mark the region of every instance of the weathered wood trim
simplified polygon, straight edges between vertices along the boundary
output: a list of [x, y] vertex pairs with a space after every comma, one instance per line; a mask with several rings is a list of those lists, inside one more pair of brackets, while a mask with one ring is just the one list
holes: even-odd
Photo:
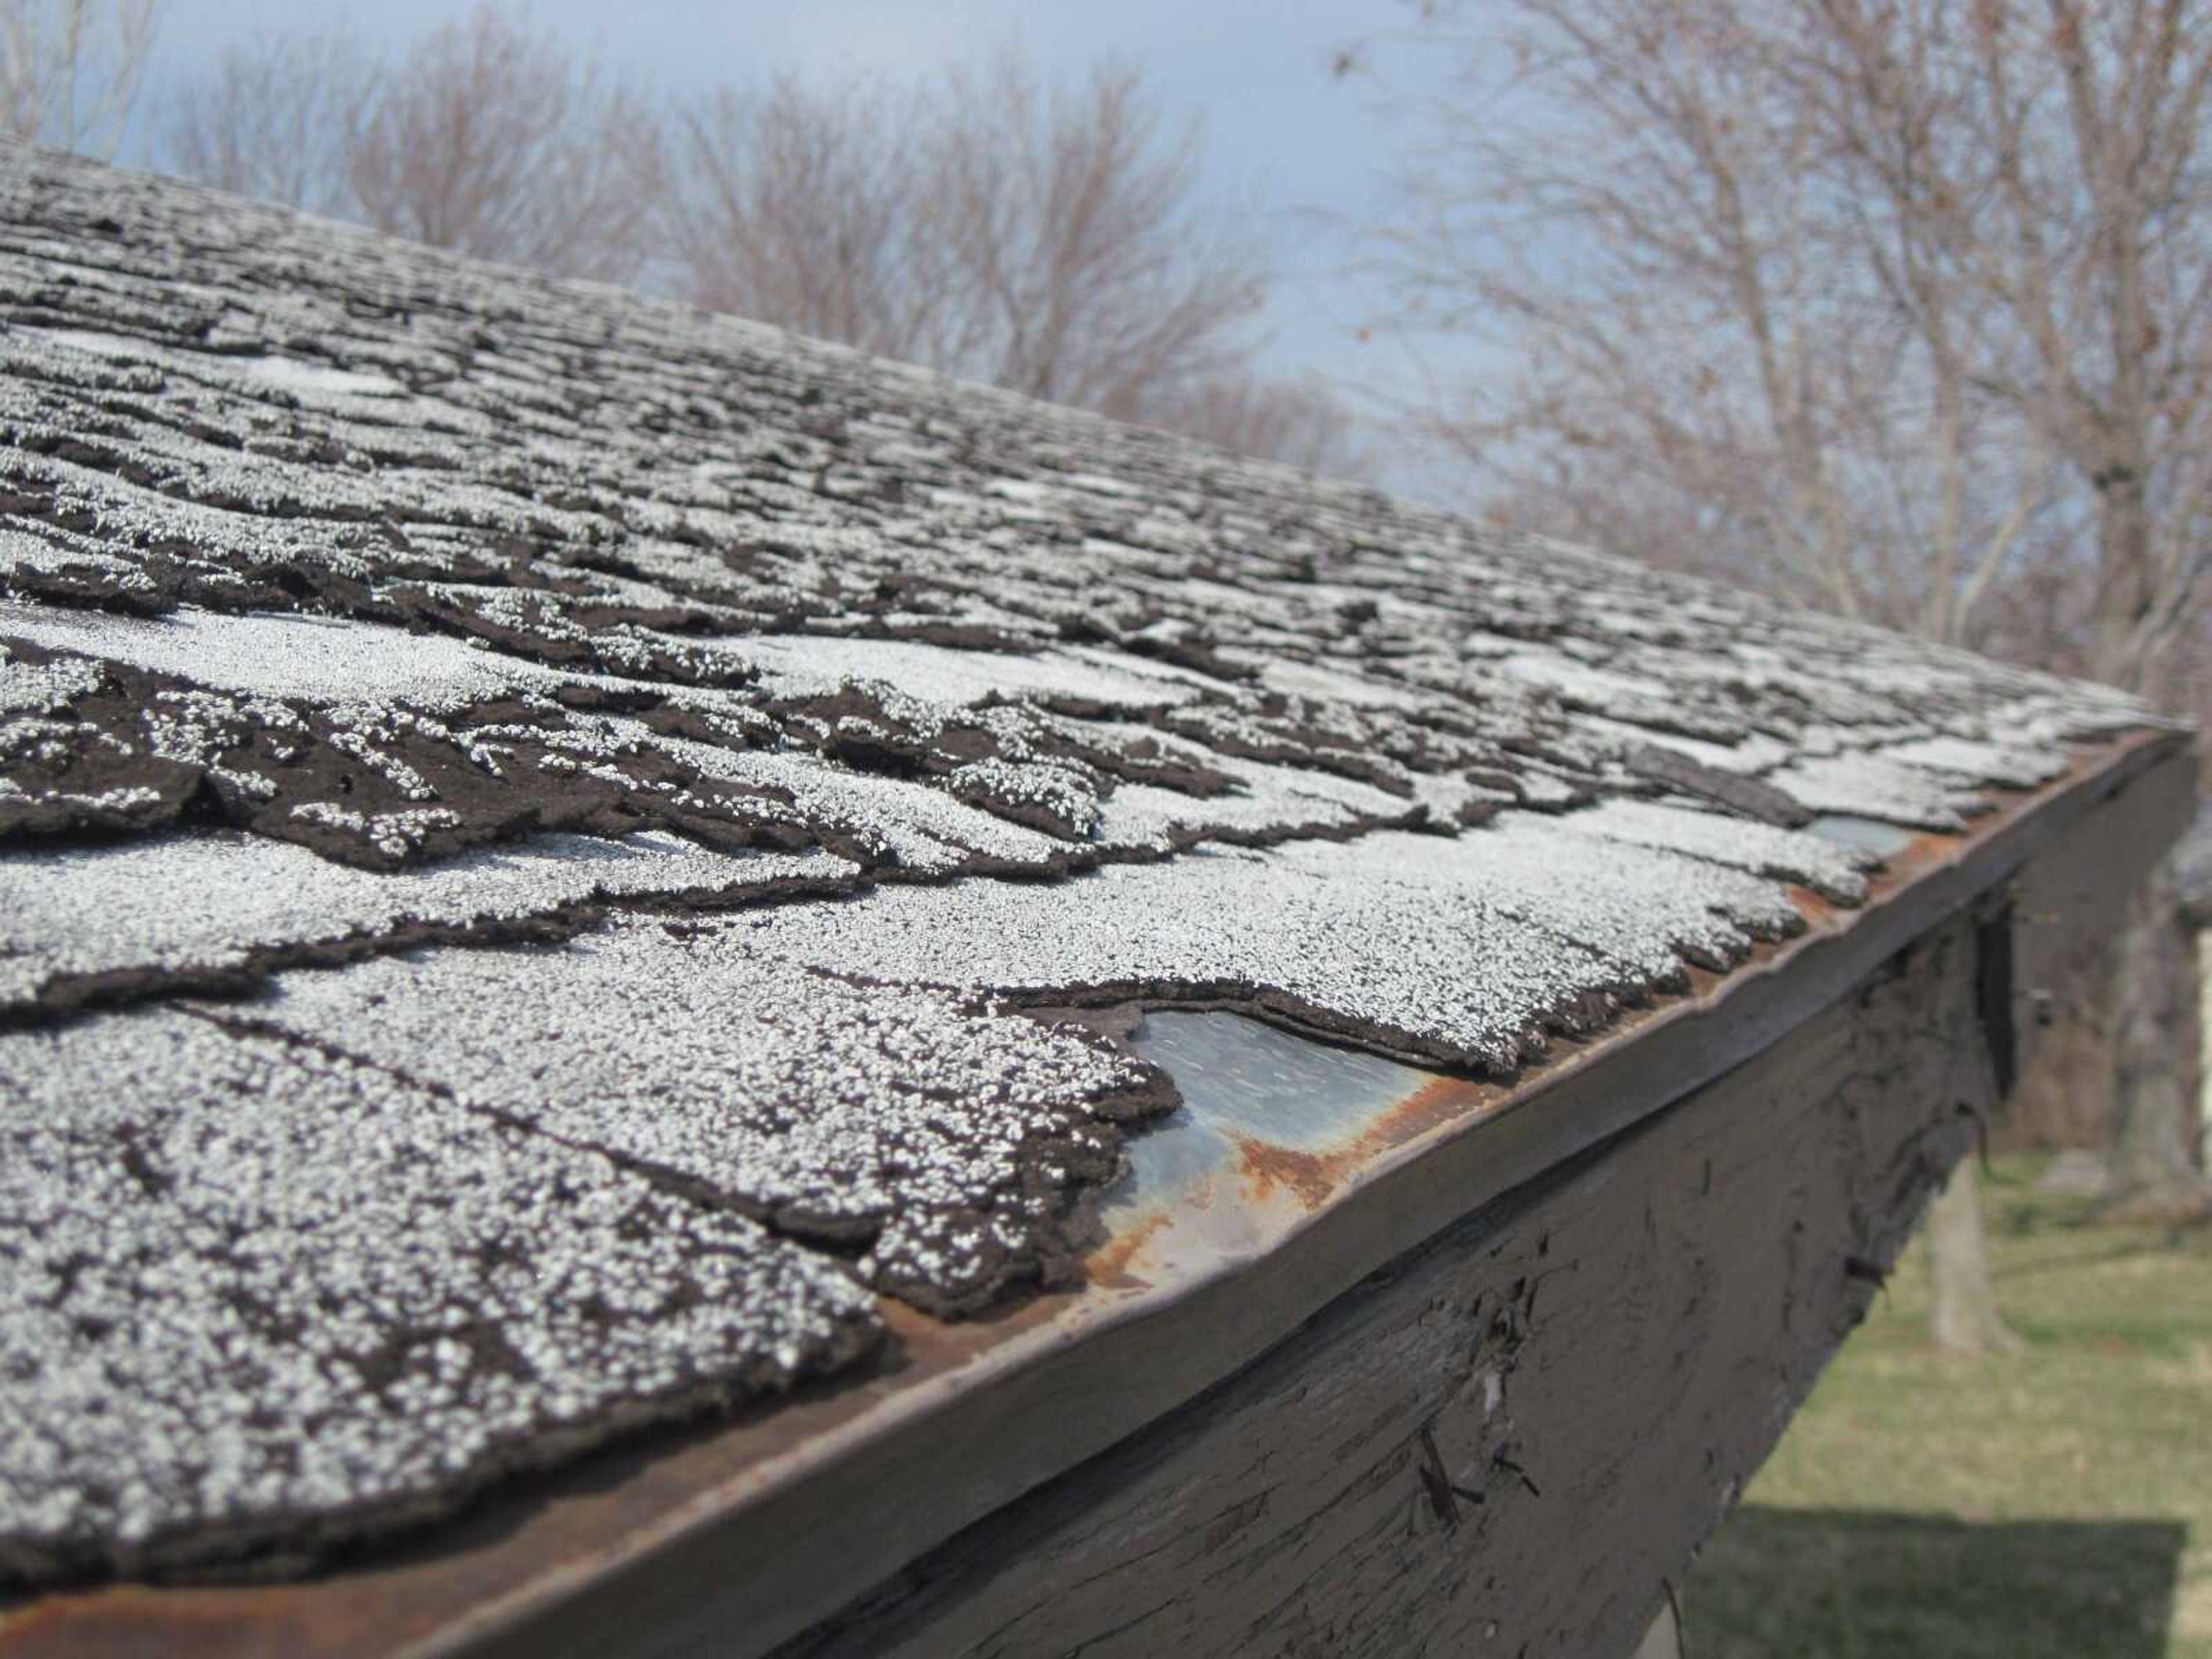
[[2185, 824], [2197, 777], [2193, 751], [2181, 739], [2152, 734], [2027, 805], [1993, 832], [1964, 841], [1844, 928], [1811, 937], [1728, 979], [1722, 996], [1647, 1024], [1631, 1041], [1597, 1050], [1549, 1076], [1508, 1110], [1461, 1132], [1409, 1144], [1345, 1201], [1327, 1209], [1267, 1256], [1137, 1319], [1089, 1326], [1073, 1340], [944, 1391], [898, 1432], [879, 1435], [730, 1514], [707, 1514], [565, 1594], [495, 1603], [418, 1651], [538, 1655], [552, 1650], [679, 1652], [704, 1639], [734, 1658], [769, 1650], [951, 1535], [1194, 1396], [1293, 1332], [1321, 1305], [1489, 1200], [1565, 1163], [1767, 1048], [1844, 995], [1881, 963], [2056, 848], [2102, 846], [2112, 881], [2132, 881]]

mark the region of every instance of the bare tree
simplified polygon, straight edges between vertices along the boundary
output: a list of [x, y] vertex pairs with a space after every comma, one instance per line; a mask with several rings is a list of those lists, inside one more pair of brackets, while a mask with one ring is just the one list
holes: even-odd
[[707, 303], [1056, 400], [1138, 419], [1185, 404], [1206, 382], [1248, 371], [1255, 344], [1248, 329], [1266, 298], [1265, 265], [1240, 220], [1200, 201], [1195, 130], [1170, 128], [1134, 70], [1103, 66], [1079, 86], [1045, 90], [1016, 58], [915, 88], [809, 88], [784, 79], [757, 93], [723, 92], [681, 118], [673, 146], [669, 242], [688, 293]]
[[2016, 416], [1969, 392], [1965, 362], [1899, 315], [1873, 261], [1852, 257], [1864, 239], [1847, 191], [1823, 164], [1830, 141], [1796, 88], [1789, 10], [1717, 0], [1516, 0], [1501, 72], [1484, 62], [1424, 113], [1425, 141], [1404, 179], [1409, 216], [1385, 234], [1387, 259], [1410, 325], [1481, 337], [1514, 365], [1428, 411], [1427, 432], [1473, 465], [1485, 488], [1556, 529], [1650, 547], [1673, 562], [1715, 564], [1810, 602], [1966, 641], [1994, 583], [2043, 528], [2054, 504], [2050, 466]]
[[1831, 152], [1832, 173], [1866, 204], [1866, 241], [1897, 312], [1933, 350], [1951, 356], [1972, 392], [2022, 422], [2069, 472], [2069, 488], [2093, 518], [2099, 582], [2091, 672], [2112, 684], [2156, 694], [2212, 569], [2212, 7], [2201, 0], [1822, 0], [1793, 76]]
[[[1428, 431], [1466, 459], [1514, 516], [1732, 574], [1816, 603], [1959, 641], [2065, 656], [2109, 681], [2160, 696], [2174, 645], [2192, 625], [2212, 550], [2206, 490], [2212, 462], [2212, 202], [2202, 149], [2212, 66], [2212, 4], [2193, 0], [1512, 0], [1480, 15], [1453, 0], [1422, 0], [1423, 45], [1460, 53], [1462, 76], [1420, 110], [1404, 180], [1407, 216], [1382, 236], [1407, 325], [1483, 337], [1515, 367], [1430, 410]], [[2157, 1090], [2159, 1021], [2116, 1020], [2120, 1132], [2181, 1147]], [[1965, 1184], [1954, 1183], [1931, 1231], [1966, 1329], [1995, 1330]], [[2016, 592], [2059, 569], [2088, 570], [2091, 615], [2044, 617], [2087, 637], [2022, 637]], [[2169, 1190], [2202, 1190], [2197, 1172], [2170, 1152], [2160, 1163]], [[2154, 1001], [2152, 988], [2122, 973], [2116, 1006]], [[2127, 948], [2121, 962], [2156, 963], [2160, 951]]]
[[1108, 65], [1078, 85], [1044, 90], [1015, 58], [924, 84], [811, 87], [790, 77], [712, 94], [662, 124], [632, 89], [609, 84], [513, 14], [488, 3], [421, 40], [396, 65], [380, 69], [341, 28], [270, 38], [227, 52], [214, 72], [179, 90], [167, 112], [165, 162], [221, 187], [362, 220], [406, 236], [563, 273], [624, 281], [658, 266], [695, 301], [1030, 393], [1180, 429], [1228, 448], [1336, 471], [1364, 466], [1349, 410], [1317, 385], [1264, 381], [1253, 372], [1267, 271], [1243, 219], [1200, 198], [1195, 128], [1170, 129], [1134, 70]]
[[[1624, 482], [1642, 510], [1670, 493], [1685, 533], [1759, 550], [1771, 583], [1847, 611], [1911, 619], [1942, 640], [1970, 641], [2000, 585], [2069, 559], [2094, 571], [2085, 672], [2157, 696], [2212, 566], [2212, 10], [2205, 0], [1510, 0], [1510, 27], [1449, 97], [1431, 106], [1406, 184], [1411, 220], [1385, 240], [1410, 324], [1492, 337], [1521, 367], [1432, 414], [1431, 428], [1516, 500], [1569, 515], [1608, 512]], [[1441, 29], [1464, 8], [1431, 0], [1421, 9]]]
[[482, 0], [471, 12], [423, 35], [389, 66], [371, 60], [343, 27], [264, 37], [227, 51], [213, 73], [180, 88], [167, 106], [162, 161], [173, 170], [224, 188], [349, 217], [413, 240], [559, 274], [611, 281], [635, 281], [653, 259], [653, 216], [661, 166], [659, 121], [639, 91], [609, 79], [518, 11]]
[[229, 191], [325, 214], [344, 216], [356, 211], [350, 180], [353, 159], [380, 84], [377, 66], [347, 28], [340, 24], [309, 33], [262, 33], [249, 46], [227, 47], [211, 74], [179, 86], [166, 102], [161, 135], [161, 157], [170, 170]]
[[561, 274], [612, 281], [634, 280], [650, 258], [649, 227], [658, 153], [657, 125], [643, 97], [578, 61], [552, 37], [532, 31], [520, 15], [483, 0], [471, 13], [420, 40], [386, 75], [350, 153], [349, 184], [362, 216], [375, 227], [428, 243]]
[[157, 0], [0, 0], [0, 132], [22, 140], [106, 156], [114, 153], [128, 125], [143, 76], [157, 20]]
[[927, 148], [937, 111], [921, 94], [866, 82], [824, 92], [782, 76], [757, 92], [725, 88], [677, 117], [670, 145], [671, 191], [665, 240], [685, 291], [694, 301], [899, 359], [965, 368], [967, 295], [959, 289]]
[[1265, 301], [1265, 268], [1243, 224], [1231, 216], [1197, 211], [1198, 134], [1194, 125], [1171, 131], [1136, 70], [1102, 65], [1079, 87], [1043, 91], [1018, 60], [1006, 57], [985, 70], [957, 73], [945, 85], [937, 142], [951, 238], [976, 304], [975, 360], [992, 381], [1036, 396], [1137, 418], [1148, 395], [1194, 383], [1249, 361], [1249, 339], [1238, 337]]

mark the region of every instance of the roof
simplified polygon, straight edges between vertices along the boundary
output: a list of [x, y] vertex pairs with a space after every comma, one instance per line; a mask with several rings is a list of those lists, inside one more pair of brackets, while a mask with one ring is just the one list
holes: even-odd
[[514, 1468], [568, 1460], [611, 1435], [842, 1375], [910, 1332], [1074, 1277], [1132, 1139], [1178, 1106], [1177, 1085], [1088, 1006], [1223, 1009], [1434, 1072], [1497, 1081], [1804, 928], [1805, 896], [1850, 908], [1904, 829], [1944, 832], [2067, 775], [2086, 747], [2159, 723], [2130, 700], [1645, 568], [678, 306], [495, 268], [174, 184], [0, 144], [0, 1364], [16, 1431], [0, 1439], [0, 1579], [306, 1565], [335, 1543], [437, 1516]]

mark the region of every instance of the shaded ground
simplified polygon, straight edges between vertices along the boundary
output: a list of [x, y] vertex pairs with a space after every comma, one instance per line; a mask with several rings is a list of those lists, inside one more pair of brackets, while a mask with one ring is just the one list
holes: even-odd
[[1926, 1259], [1915, 1249], [1867, 1325], [1840, 1354], [1735, 1516], [1702, 1556], [1685, 1595], [1693, 1652], [1711, 1656], [1943, 1656], [1945, 1659], [2212, 1659], [2212, 1231], [2091, 1226], [2082, 1201], [2036, 1193], [2042, 1158], [2000, 1158], [1985, 1188], [2000, 1302], [2030, 1350], [2019, 1358], [1965, 1362], [1939, 1357], [1926, 1345]]

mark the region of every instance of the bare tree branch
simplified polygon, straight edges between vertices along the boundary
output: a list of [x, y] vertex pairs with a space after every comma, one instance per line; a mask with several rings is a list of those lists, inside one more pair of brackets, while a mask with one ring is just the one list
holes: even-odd
[[684, 113], [672, 144], [667, 244], [694, 300], [1052, 399], [1160, 422], [1203, 419], [1241, 443], [1283, 441], [1321, 453], [1319, 405], [1301, 388], [1255, 386], [1248, 376], [1255, 344], [1249, 328], [1265, 297], [1264, 264], [1239, 219], [1199, 199], [1195, 131], [1170, 131], [1135, 71], [1106, 65], [1078, 85], [1045, 88], [1018, 58], [902, 91], [869, 84], [812, 89], [786, 78], [751, 93], [726, 89]]
[[1334, 470], [1365, 465], [1349, 408], [1313, 384], [1267, 382], [1255, 374], [1266, 264], [1242, 216], [1200, 197], [1195, 128], [1171, 129], [1135, 70], [1106, 64], [1079, 82], [1045, 87], [1013, 56], [921, 85], [809, 86], [790, 77], [713, 93], [661, 123], [632, 89], [611, 83], [506, 9], [486, 3], [380, 68], [341, 30], [270, 37], [225, 53], [216, 70], [173, 99], [164, 136], [168, 166], [218, 186], [351, 217], [419, 240], [566, 274], [629, 281], [651, 267], [697, 302], [1042, 397], [1167, 426], [1239, 451]]
[[217, 186], [364, 222], [415, 240], [562, 275], [634, 282], [653, 259], [653, 218], [663, 163], [659, 123], [641, 91], [608, 78], [516, 11], [482, 0], [470, 13], [424, 35], [389, 66], [374, 61], [343, 27], [268, 35], [226, 51], [213, 73], [179, 88], [167, 108], [161, 156], [170, 169]]
[[1215, 376], [1149, 403], [1143, 417], [1148, 422], [1232, 453], [1274, 460], [1305, 471], [1344, 477], [1359, 477], [1371, 471], [1371, 459], [1360, 441], [1358, 421], [1346, 404], [1319, 380], [1276, 381], [1238, 373]]
[[1702, 505], [1659, 519], [1702, 538], [1719, 525], [1758, 544], [1690, 552], [1803, 597], [1960, 640], [2030, 556], [2089, 562], [2100, 573], [2085, 665], [2117, 684], [2155, 690], [2163, 654], [2187, 633], [2206, 572], [2202, 455], [2212, 449], [2212, 198], [2203, 147], [2212, 97], [2212, 8], [2203, 0], [1510, 0], [1504, 45], [1487, 45], [1463, 0], [1436, 0], [1420, 40], [1464, 53], [1471, 71], [1418, 121], [1403, 179], [1409, 215], [1382, 235], [1407, 326], [1475, 331], [1526, 367], [1431, 413], [1479, 463], [1487, 483], [1571, 529], [1605, 478], [1632, 480], [1647, 522], [1650, 492], [1675, 489]]
[[349, 183], [362, 217], [376, 227], [432, 244], [561, 274], [612, 281], [634, 280], [650, 257], [649, 228], [660, 149], [657, 125], [642, 94], [606, 79], [548, 36], [534, 33], [517, 15], [484, 0], [472, 12], [422, 39], [386, 76], [349, 153]]
[[685, 292], [696, 302], [906, 360], [950, 366], [962, 356], [957, 290], [921, 142], [928, 111], [915, 94], [858, 83], [833, 93], [814, 91], [786, 76], [756, 92], [725, 88], [678, 116], [673, 129], [665, 240]]
[[112, 156], [123, 138], [142, 83], [158, 19], [157, 0], [0, 0], [0, 135], [106, 157]]
[[378, 66], [342, 24], [307, 34], [259, 34], [250, 46], [227, 47], [212, 73], [179, 86], [167, 100], [161, 138], [163, 162], [171, 171], [233, 192], [333, 216], [356, 212], [350, 179], [353, 157], [380, 87]]

